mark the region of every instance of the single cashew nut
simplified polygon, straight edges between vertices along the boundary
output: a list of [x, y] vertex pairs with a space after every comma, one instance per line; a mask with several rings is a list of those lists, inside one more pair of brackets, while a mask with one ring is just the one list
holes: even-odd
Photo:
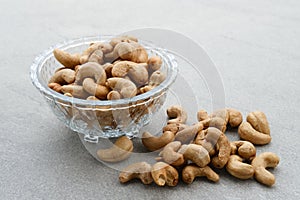
[[119, 175], [119, 180], [121, 183], [125, 183], [133, 179], [140, 179], [143, 183], [144, 184], [151, 184], [153, 181], [153, 179], [151, 175], [151, 165], [146, 162], [139, 162], [130, 165], [123, 169]]
[[198, 132], [202, 130], [203, 128], [203, 127], [202, 123], [196, 123], [195, 125], [189, 126], [188, 126], [182, 130], [177, 132], [176, 137], [175, 135], [175, 140], [179, 141], [184, 144], [189, 143], [194, 139]]
[[59, 93], [61, 93], [61, 88], [62, 86], [60, 84], [56, 83], [50, 83], [49, 82], [48, 87], [55, 91]]
[[127, 137], [125, 136], [121, 136], [123, 137], [118, 138], [112, 147], [108, 149], [101, 149], [97, 151], [97, 155], [99, 159], [108, 162], [118, 162], [126, 159], [130, 156], [133, 149], [133, 144], [131, 140]]
[[197, 118], [199, 122], [205, 120], [209, 119], [209, 117], [207, 111], [203, 110], [199, 110], [197, 113]]
[[229, 120], [229, 114], [227, 109], [218, 109], [220, 110], [216, 110], [211, 114], [209, 116], [210, 118], [214, 118], [217, 117], [222, 118], [225, 122], [226, 126]]
[[209, 118], [205, 120], [199, 122], [203, 124], [204, 128], [213, 127], [217, 128], [218, 129], [224, 133], [225, 133], [227, 127], [227, 123], [226, 122], [223, 118], [219, 117], [212, 117], [214, 118]]
[[145, 87], [140, 88], [142, 94], [143, 93], [147, 92], [153, 89], [159, 85], [166, 79], [166, 75], [160, 71], [156, 71], [154, 72], [153, 72], [149, 79], [149, 81], [148, 85], [144, 86]]
[[233, 176], [240, 179], [247, 179], [252, 178], [254, 174], [254, 170], [251, 164], [243, 163], [243, 158], [237, 155], [231, 155], [226, 166], [226, 170]]
[[228, 108], [227, 110], [229, 115], [229, 120], [228, 122], [231, 127], [237, 127], [242, 123], [243, 119], [243, 117], [240, 111], [237, 110], [232, 108]]
[[124, 77], [128, 74], [131, 80], [137, 84], [138, 85], [143, 85], [148, 82], [148, 72], [146, 68], [147, 64], [145, 63], [136, 63], [129, 61], [120, 61], [114, 65], [111, 72], [113, 77]]
[[157, 162], [152, 166], [151, 173], [152, 177], [154, 181], [158, 186], [162, 186], [166, 185], [171, 186], [176, 186], [178, 182], [179, 178], [179, 176], [177, 171], [175, 168], [168, 164], [163, 162]]
[[182, 145], [178, 152], [178, 153], [183, 154], [185, 160], [189, 160], [191, 161], [200, 167], [204, 167], [210, 163], [210, 157], [208, 152], [205, 148], [200, 145], [194, 144], [191, 144], [187, 145]]
[[112, 76], [112, 69], [114, 65], [110, 63], [105, 63], [107, 64], [102, 65], [104, 70], [105, 70], [107, 77], [107, 78], [111, 78]]
[[93, 62], [88, 62], [84, 64], [78, 69], [76, 76], [75, 83], [76, 84], [81, 84], [84, 79], [87, 78], [93, 78], [97, 84], [101, 85], [105, 85], [106, 81], [106, 75], [105, 71], [101, 65], [97, 63]]
[[75, 79], [75, 71], [71, 69], [62, 69], [58, 71], [50, 78], [49, 83], [56, 83], [60, 84], [60, 85], [73, 83]]
[[247, 118], [247, 122], [249, 122], [256, 131], [261, 132], [265, 134], [271, 135], [270, 134], [270, 130], [268, 121], [265, 114], [263, 112], [259, 111], [255, 111], [248, 114]]
[[190, 184], [193, 182], [196, 177], [203, 177], [203, 176], [207, 177], [207, 179], [212, 181], [214, 182], [218, 182], [219, 180], [219, 175], [212, 170], [209, 166], [201, 167], [192, 164], [185, 167], [182, 172], [182, 179], [185, 183]]
[[66, 93], [70, 93], [73, 97], [80, 98], [84, 98], [84, 99], [88, 97], [89, 95], [83, 88], [82, 86], [76, 85], [64, 85], [61, 87], [61, 91], [65, 94]]
[[144, 132], [142, 136], [142, 142], [145, 147], [149, 150], [151, 151], [155, 151], [160, 149], [168, 144], [174, 140], [174, 135], [173, 133], [169, 131], [165, 131], [160, 137], [156, 137], [151, 134], [148, 132]]
[[107, 79], [107, 86], [108, 86], [112, 89], [119, 92], [120, 93], [122, 97], [126, 98], [130, 98], [136, 96], [137, 92], [137, 90], [136, 86], [132, 81], [122, 78], [111, 78]]
[[162, 59], [158, 56], [153, 56], [149, 58], [147, 62], [149, 70], [154, 71], [159, 70], [162, 64]]
[[250, 160], [251, 160], [255, 157], [256, 153], [256, 149], [254, 145], [250, 142], [246, 141], [234, 141], [230, 143], [231, 149], [231, 154], [234, 155], [236, 154], [240, 156], [245, 159]]
[[163, 156], [162, 157], [165, 162], [174, 166], [178, 166], [182, 165], [185, 161], [183, 156], [182, 154], [177, 152], [180, 148], [181, 147], [181, 143], [178, 141], [173, 141], [175, 142], [171, 142], [165, 146], [163, 150], [159, 153], [159, 156]]
[[251, 164], [253, 166], [255, 173], [254, 171], [254, 176], [257, 181], [268, 186], [272, 186], [275, 182], [275, 176], [266, 169], [267, 168], [272, 167], [270, 168], [275, 168], [279, 163], [280, 159], [277, 155], [271, 152], [265, 152], [261, 154], [254, 158]]
[[167, 124], [167, 125], [163, 127], [163, 132], [167, 131], [171, 131], [174, 135], [178, 134], [176, 133], [188, 127], [187, 125], [179, 123], [170, 123], [172, 124]]
[[68, 68], [74, 69], [74, 67], [80, 64], [80, 55], [78, 54], [71, 54], [62, 50], [58, 49], [54, 49], [53, 53], [55, 58], [63, 65]]
[[249, 122], [241, 122], [243, 123], [239, 126], [238, 131], [240, 138], [248, 141], [254, 144], [258, 145], [262, 145], [270, 143], [271, 139], [271, 136], [262, 132], [259, 132], [254, 129]]
[[168, 123], [185, 123], [187, 120], [187, 114], [185, 110], [180, 106], [179, 105], [175, 105], [170, 107], [167, 109], [167, 114], [170, 119], [169, 118]]
[[104, 56], [103, 54], [111, 52], [113, 49], [113, 48], [110, 44], [98, 42], [97, 43], [93, 43], [83, 52], [81, 57], [80, 58], [80, 63], [83, 64], [89, 62], [96, 62], [100, 64], [104, 63], [103, 62]]
[[106, 86], [100, 85], [95, 83], [94, 79], [90, 78], [85, 78], [82, 85], [83, 85], [84, 90], [90, 94], [100, 99], [106, 99], [108, 92], [109, 94], [109, 90]]

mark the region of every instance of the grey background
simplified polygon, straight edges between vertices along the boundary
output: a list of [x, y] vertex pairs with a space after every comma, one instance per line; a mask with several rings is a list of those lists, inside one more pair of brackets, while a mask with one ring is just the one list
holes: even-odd
[[[286, 1], [257, 0], [245, 1], [234, 0], [186, 1], [157, 0], [145, 1], [132, 0], [120, 1], [84, 1], [58, 0], [48, 1], [28, 0], [16, 1], [0, 0], [0, 17], [1, 34], [0, 43], [0, 95], [1, 115], [0, 124], [0, 199], [159, 199], [255, 199], [298, 199], [300, 195], [298, 170], [299, 166], [299, 136], [300, 78], [300, 2], [296, 0]], [[278, 182], [271, 188], [266, 187], [253, 180], [241, 181], [229, 176], [223, 171], [219, 172], [221, 176], [220, 182], [216, 184], [211, 183], [204, 179], [198, 179], [191, 185], [180, 184], [174, 188], [160, 188], [154, 185], [146, 186], [137, 181], [124, 185], [118, 183], [118, 172], [96, 161], [85, 149], [77, 135], [67, 129], [52, 113], [40, 95], [30, 82], [29, 68], [35, 56], [50, 46], [67, 39], [90, 35], [105, 34], [116, 34], [142, 27], [164, 28], [180, 32], [191, 38], [204, 47], [215, 63], [222, 76], [226, 98], [226, 106], [238, 108], [245, 114], [254, 110], [263, 110], [267, 115], [270, 122], [273, 140], [268, 146], [258, 148], [258, 152], [273, 151], [282, 158], [278, 168], [272, 171], [276, 176]], [[209, 109], [209, 104], [204, 100], [203, 108]], [[229, 133], [230, 137], [235, 137], [234, 133]]]

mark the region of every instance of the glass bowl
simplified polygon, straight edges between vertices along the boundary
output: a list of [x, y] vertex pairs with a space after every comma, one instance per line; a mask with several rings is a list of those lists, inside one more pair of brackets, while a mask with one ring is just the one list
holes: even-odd
[[113, 36], [95, 36], [93, 37], [87, 37], [71, 40], [51, 47], [36, 57], [32, 65], [30, 74], [33, 85], [39, 90], [56, 116], [68, 127], [74, 131], [83, 134], [84, 140], [91, 142], [98, 143], [99, 138], [112, 138], [124, 135], [129, 137], [133, 137], [138, 134], [139, 130], [150, 121], [153, 114], [158, 111], [165, 101], [168, 89], [175, 80], [178, 72], [177, 63], [173, 55], [166, 50], [158, 47], [149, 42], [143, 41], [138, 42], [143, 45], [147, 51], [149, 56], [156, 55], [160, 56], [163, 61], [161, 69], [166, 75], [165, 81], [151, 91], [145, 93], [131, 98], [116, 100], [85, 100], [66, 96], [54, 91], [47, 86], [50, 78], [54, 73], [56, 69], [62, 67], [55, 58], [52, 52], [56, 47], [71, 53], [81, 52], [88, 47], [90, 43], [98, 41], [104, 42], [110, 40]]

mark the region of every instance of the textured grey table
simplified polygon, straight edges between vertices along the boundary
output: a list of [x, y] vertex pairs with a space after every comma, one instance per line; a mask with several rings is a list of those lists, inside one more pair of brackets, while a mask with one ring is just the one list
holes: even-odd
[[[0, 199], [142, 199], [202, 199], [300, 199], [299, 172], [300, 88], [300, 2], [296, 0], [286, 1], [255, 0], [247, 1], [228, 0], [220, 1], [173, 1], [169, 0], [163, 1], [95, 1], [39, 1], [29, 0], [15, 1], [1, 0], [0, 23], [1, 27], [0, 52], [0, 103], [1, 107], [0, 132]], [[30, 82], [29, 67], [35, 56], [48, 47], [66, 39], [89, 35], [119, 33], [142, 27], [152, 27], [165, 28], [183, 33], [205, 47], [208, 53], [215, 63], [222, 76], [226, 97], [226, 106], [236, 107], [244, 113], [259, 109], [267, 113], [270, 123], [273, 139], [271, 143], [265, 147], [260, 147], [258, 151], [273, 151], [281, 157], [280, 166], [271, 172], [276, 173], [277, 183], [270, 189], [252, 180], [240, 181], [221, 172], [221, 181], [215, 185], [201, 178], [191, 185], [180, 184], [175, 188], [159, 188], [154, 185], [146, 186], [137, 181], [124, 185], [118, 182], [118, 172], [96, 161], [85, 149], [77, 135], [67, 129], [59, 122]], [[209, 107], [203, 102], [203, 108]]]

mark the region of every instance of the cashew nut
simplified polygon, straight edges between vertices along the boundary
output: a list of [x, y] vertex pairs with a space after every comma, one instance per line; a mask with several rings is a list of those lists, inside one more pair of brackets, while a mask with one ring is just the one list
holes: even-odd
[[130, 156], [133, 149], [133, 144], [131, 140], [127, 137], [125, 136], [121, 136], [123, 137], [118, 138], [112, 147], [108, 149], [101, 149], [97, 151], [97, 154], [98, 158], [104, 161], [109, 162], [118, 162], [126, 159]]
[[133, 97], [137, 94], [137, 90], [136, 86], [132, 81], [122, 78], [110, 78], [108, 79], [107, 80], [107, 86], [108, 86], [112, 89], [119, 92], [120, 93], [122, 97], [127, 98]]
[[138, 39], [136, 37], [130, 36], [124, 35], [126, 36], [121, 36], [114, 38], [111, 39], [110, 44], [111, 45], [114, 47], [119, 43], [122, 42], [129, 42], [131, 41], [138, 42]]
[[119, 175], [119, 180], [121, 183], [125, 183], [133, 179], [140, 179], [143, 183], [144, 184], [151, 184], [153, 181], [153, 179], [151, 175], [151, 165], [145, 162], [139, 162], [130, 165], [123, 169]]
[[204, 110], [199, 110], [197, 113], [197, 118], [199, 122], [202, 121], [207, 120], [209, 118], [208, 113]]
[[129, 61], [120, 61], [114, 65], [111, 72], [114, 77], [124, 77], [128, 74], [131, 80], [137, 84], [138, 85], [143, 85], [148, 82], [148, 72], [146, 68], [147, 64], [145, 63], [136, 63]]
[[250, 160], [251, 160], [255, 157], [256, 153], [256, 149], [254, 145], [250, 142], [246, 141], [234, 141], [230, 143], [231, 149], [231, 154], [236, 154], [240, 156], [245, 159]]
[[218, 182], [219, 180], [219, 175], [212, 170], [209, 166], [201, 167], [192, 164], [185, 167], [182, 172], [182, 179], [185, 183], [190, 184], [193, 182], [196, 177], [203, 177], [203, 176], [207, 177], [207, 179], [212, 181], [214, 182]]
[[50, 78], [49, 83], [57, 83], [61, 85], [64, 84], [69, 84], [74, 82], [75, 78], [75, 71], [71, 69], [62, 69], [58, 71]]
[[208, 134], [207, 136], [207, 130], [201, 130], [197, 135], [194, 141], [194, 143], [202, 146], [209, 152], [209, 154], [211, 157], [215, 155], [216, 151], [215, 150], [215, 146], [219, 137], [218, 135]]
[[154, 71], [159, 70], [162, 64], [162, 59], [158, 56], [153, 56], [149, 58], [147, 62], [149, 70]]
[[227, 108], [228, 114], [229, 114], [229, 118], [228, 122], [231, 127], [237, 127], [242, 123], [243, 119], [243, 117], [240, 111], [237, 110], [232, 108]]
[[226, 166], [226, 169], [231, 175], [240, 179], [247, 179], [252, 178], [254, 174], [254, 170], [251, 164], [243, 163], [243, 158], [237, 155], [231, 155]]
[[175, 168], [168, 164], [163, 162], [157, 162], [152, 166], [151, 173], [152, 177], [154, 181], [158, 186], [162, 186], [166, 185], [171, 186], [176, 186], [178, 182], [179, 176], [177, 171]]
[[155, 151], [160, 149], [168, 144], [174, 140], [174, 135], [173, 133], [169, 131], [165, 131], [160, 137], [156, 137], [151, 134], [148, 132], [144, 132], [142, 136], [142, 142], [145, 147], [149, 150], [151, 151]]
[[148, 85], [144, 86], [145, 87], [140, 88], [142, 94], [143, 93], [147, 92], [153, 89], [159, 85], [164, 81], [166, 77], [165, 74], [160, 71], [157, 71], [153, 72], [149, 79], [149, 81]]
[[259, 132], [254, 129], [249, 122], [241, 122], [243, 123], [239, 126], [238, 131], [240, 138], [248, 141], [254, 144], [258, 145], [262, 145], [270, 143], [271, 139], [271, 136], [262, 132]]
[[210, 157], [208, 152], [205, 148], [200, 145], [194, 144], [190, 144], [188, 145], [182, 145], [178, 152], [178, 153], [183, 154], [185, 160], [189, 160], [191, 161], [200, 167], [204, 167], [209, 164], [210, 160]]
[[202, 130], [203, 128], [203, 127], [202, 123], [197, 123], [195, 125], [189, 126], [188, 126], [182, 130], [177, 132], [176, 137], [175, 135], [175, 140], [179, 141], [184, 144], [189, 143], [194, 139], [198, 132]]
[[54, 49], [53, 53], [55, 58], [63, 65], [68, 68], [74, 69], [74, 67], [80, 64], [80, 55], [78, 54], [71, 54], [62, 50], [58, 49]]
[[108, 53], [112, 51], [113, 49], [113, 48], [110, 44], [98, 42], [97, 43], [93, 43], [83, 52], [81, 57], [80, 58], [80, 63], [83, 64], [89, 62], [96, 62], [100, 64], [104, 63], [103, 62], [103, 55], [104, 53]]
[[226, 131], [227, 125], [226, 121], [223, 118], [219, 117], [212, 117], [214, 118], [209, 118], [205, 120], [199, 122], [203, 124], [204, 128], [213, 127], [217, 128], [218, 129], [224, 133]]
[[163, 132], [167, 131], [171, 131], [174, 135], [178, 134], [176, 133], [188, 127], [187, 125], [179, 123], [170, 123], [172, 124], [168, 124], [164, 127], [163, 128]]
[[50, 83], [49, 82], [48, 87], [59, 93], [61, 92], [61, 88], [62, 86], [60, 84], [56, 83]]
[[229, 120], [229, 114], [227, 109], [218, 109], [220, 110], [216, 110], [211, 114], [209, 116], [210, 118], [214, 118], [217, 117], [222, 118], [225, 122], [226, 126]]
[[97, 63], [93, 62], [88, 62], [84, 64], [78, 69], [76, 76], [75, 83], [76, 84], [81, 84], [84, 79], [87, 78], [93, 78], [97, 84], [101, 85], [105, 85], [106, 81], [106, 75], [105, 71], [101, 65]]
[[261, 132], [265, 134], [270, 135], [270, 130], [268, 121], [265, 114], [263, 112], [259, 111], [255, 111], [248, 114], [247, 118], [247, 122], [249, 122], [256, 131]]
[[82, 85], [83, 85], [84, 90], [90, 94], [100, 99], [106, 99], [108, 92], [109, 94], [109, 90], [106, 86], [100, 85], [95, 83], [94, 79], [90, 78], [85, 78]]
[[83, 88], [82, 86], [76, 85], [64, 85], [61, 87], [61, 91], [65, 94], [65, 93], [69, 93], [74, 97], [80, 98], [84, 98], [84, 99], [88, 97], [89, 95]]
[[275, 168], [278, 164], [280, 160], [280, 158], [275, 154], [271, 152], [267, 152], [263, 153], [254, 158], [251, 164], [253, 166], [254, 170], [254, 176], [257, 181], [268, 186], [272, 186], [275, 182], [275, 176], [266, 169], [267, 168], [272, 167], [270, 168]]
[[105, 70], [107, 78], [111, 78], [112, 76], [112, 69], [114, 65], [110, 63], [105, 63], [107, 64], [102, 65], [104, 70]]
[[85, 99], [87, 100], [95, 100], [93, 101], [99, 100], [97, 97], [93, 96], [90, 96]]
[[185, 123], [187, 120], [187, 114], [185, 110], [180, 106], [179, 105], [175, 105], [170, 107], [167, 109], [167, 114], [170, 119], [168, 120], [168, 124], [171, 123]]
[[175, 141], [166, 145], [163, 150], [159, 153], [159, 156], [163, 156], [162, 157], [165, 162], [174, 166], [178, 166], [182, 165], [185, 161], [183, 156], [182, 154], [177, 152], [180, 148], [181, 147], [181, 143], [179, 141]]
[[110, 100], [114, 100], [121, 99], [121, 96], [119, 92], [115, 91], [110, 91], [107, 95], [107, 99]]

